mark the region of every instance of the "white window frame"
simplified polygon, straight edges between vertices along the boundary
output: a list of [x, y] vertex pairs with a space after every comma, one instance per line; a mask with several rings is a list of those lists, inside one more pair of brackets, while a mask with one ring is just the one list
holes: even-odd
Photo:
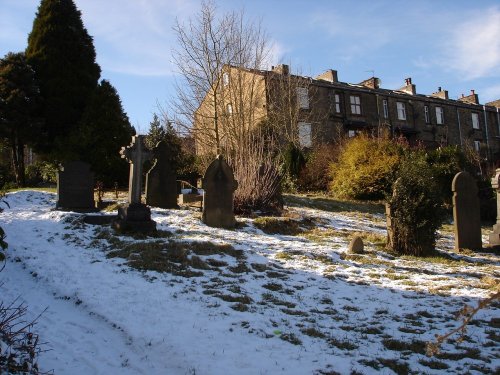
[[334, 96], [335, 110], [336, 113], [340, 113], [341, 112], [340, 103], [340, 96], [339, 94], [335, 94]]
[[228, 86], [230, 81], [229, 73], [225, 72], [224, 72], [222, 77], [223, 79], [223, 86]]
[[443, 107], [438, 106], [435, 108], [436, 116], [436, 124], [440, 125], [444, 124], [444, 112]]
[[426, 124], [430, 124], [430, 116], [429, 107], [428, 105], [424, 105], [424, 114], [425, 122]]
[[227, 104], [226, 108], [227, 112], [229, 115], [233, 114], [233, 109], [231, 104]]
[[403, 102], [398, 102], [400, 101], [396, 102], [397, 110], [397, 114], [398, 120], [401, 120], [406, 121], [406, 110], [405, 103]]
[[389, 112], [388, 101], [387, 99], [383, 99], [383, 115], [386, 120], [389, 116]]
[[298, 87], [296, 88], [297, 100], [300, 109], [309, 109], [309, 100], [308, 89], [303, 87]]
[[311, 123], [302, 122], [298, 122], [298, 128], [299, 144], [303, 147], [308, 148], [312, 146], [312, 134]]
[[478, 140], [474, 140], [474, 147], [475, 151], [479, 153], [480, 151], [480, 146], [481, 142]]
[[480, 114], [472, 112], [474, 113], [471, 113], [472, 124], [472, 128], [477, 130], [480, 129], [479, 116], [479, 115]]
[[355, 137], [357, 133], [356, 132], [355, 130], [348, 130], [348, 137], [351, 138]]
[[360, 115], [361, 113], [361, 99], [359, 95], [350, 95], [350, 101], [351, 113], [353, 114]]

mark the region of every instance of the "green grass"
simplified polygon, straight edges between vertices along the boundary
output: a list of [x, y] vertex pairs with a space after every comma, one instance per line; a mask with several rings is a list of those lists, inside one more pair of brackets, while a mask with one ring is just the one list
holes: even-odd
[[57, 192], [57, 188], [56, 187], [50, 188], [52, 187], [23, 187], [19, 188], [10, 188], [5, 190], [5, 193], [17, 192], [18, 191], [29, 190], [46, 192], [55, 193]]

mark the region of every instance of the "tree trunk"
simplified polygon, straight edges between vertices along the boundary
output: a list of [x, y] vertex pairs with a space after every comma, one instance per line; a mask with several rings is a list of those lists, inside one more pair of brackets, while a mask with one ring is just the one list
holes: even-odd
[[25, 187], [25, 174], [24, 151], [24, 145], [22, 141], [17, 136], [13, 135], [11, 138], [12, 162], [16, 183], [18, 187]]

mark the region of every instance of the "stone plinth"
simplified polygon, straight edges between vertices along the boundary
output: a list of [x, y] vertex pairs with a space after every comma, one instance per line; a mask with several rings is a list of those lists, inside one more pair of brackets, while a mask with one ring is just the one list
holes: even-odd
[[151, 219], [151, 211], [146, 205], [138, 203], [130, 203], [123, 206], [118, 209], [118, 218], [113, 223], [114, 228], [120, 231], [129, 231], [147, 233], [156, 230], [156, 222]]

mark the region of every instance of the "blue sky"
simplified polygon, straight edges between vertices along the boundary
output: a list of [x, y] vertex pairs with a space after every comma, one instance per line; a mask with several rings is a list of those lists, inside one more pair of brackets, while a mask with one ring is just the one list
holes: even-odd
[[[219, 11], [240, 10], [243, 6], [248, 19], [261, 20], [273, 44], [271, 64], [288, 63], [293, 71], [314, 77], [327, 69], [336, 69], [340, 81], [358, 83], [374, 74], [382, 80], [382, 87], [395, 89], [403, 86], [405, 77], [411, 77], [420, 94], [431, 94], [440, 86], [449, 91], [450, 98], [456, 98], [475, 89], [481, 103], [500, 99], [500, 2], [487, 0], [462, 1], [456, 0], [385, 1], [295, 0], [218, 0]], [[163, 104], [175, 94], [173, 90], [176, 72], [171, 60], [171, 52], [176, 42], [171, 28], [176, 17], [184, 21], [200, 8], [200, 0], [74, 0], [81, 12], [85, 26], [94, 40], [98, 62], [102, 69], [101, 77], [109, 80], [117, 89], [132, 124], [142, 133], [146, 132], [158, 103]], [[25, 49], [39, 0], [0, 0], [0, 56]]]

